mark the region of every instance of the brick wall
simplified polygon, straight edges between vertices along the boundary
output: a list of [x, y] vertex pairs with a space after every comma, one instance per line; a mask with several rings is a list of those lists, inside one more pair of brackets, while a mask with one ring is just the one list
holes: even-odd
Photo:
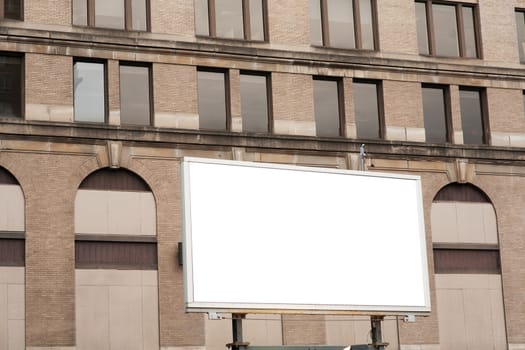
[[28, 22], [33, 22], [45, 24], [62, 25], [71, 25], [72, 17], [71, 11], [72, 5], [72, 0], [24, 0], [24, 20]]
[[151, 0], [151, 31], [154, 33], [159, 33], [185, 35], [194, 35], [195, 31], [194, 26], [194, 0], [179, 0], [175, 1], [169, 0]]

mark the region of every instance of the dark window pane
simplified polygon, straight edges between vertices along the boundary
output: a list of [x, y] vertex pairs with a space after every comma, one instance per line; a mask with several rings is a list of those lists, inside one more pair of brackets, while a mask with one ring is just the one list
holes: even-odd
[[338, 82], [330, 80], [313, 80], [314, 96], [314, 106], [316, 126], [317, 136], [341, 136], [340, 127], [340, 114], [339, 101]]
[[147, 31], [147, 19], [146, 0], [132, 0], [131, 4], [132, 22], [132, 29], [134, 30]]
[[225, 77], [225, 73], [216, 72], [198, 71], [198, 97], [199, 119], [199, 124], [201, 129], [205, 129], [226, 130], [226, 98]]
[[316, 45], [323, 46], [322, 30], [321, 15], [321, 11], [320, 0], [309, 0], [310, 24], [310, 36], [312, 45]]
[[457, 27], [456, 10], [455, 6], [435, 4], [432, 5], [434, 24], [435, 42], [437, 55], [446, 56], [459, 56], [459, 45]]
[[470, 7], [462, 7], [463, 20], [464, 26], [463, 31], [464, 29], [465, 43], [465, 51], [466, 57], [470, 57], [475, 58], [477, 57], [476, 38], [475, 30], [474, 13], [474, 9]]
[[262, 0], [249, 0], [250, 22], [250, 29], [251, 35], [250, 40], [258, 40], [262, 41], [265, 39], [264, 34], [263, 8]]
[[151, 190], [146, 182], [140, 177], [134, 173], [125, 169], [119, 168], [120, 169], [102, 168], [92, 173], [82, 181], [79, 187], [81, 189], [85, 189], [107, 191], [138, 191], [145, 192], [143, 191], [151, 192]]
[[416, 18], [417, 26], [418, 42], [419, 54], [429, 54], [428, 35], [427, 19], [426, 8], [426, 3], [417, 2], [415, 3], [416, 9]]
[[516, 12], [517, 35], [519, 52], [520, 62], [525, 62], [524, 43], [525, 45], [525, 12]]
[[104, 64], [100, 63], [80, 62], [74, 63], [74, 111], [75, 121], [94, 122], [105, 122], [105, 99]]
[[25, 239], [12, 239], [0, 238], [0, 266], [25, 266]]
[[20, 19], [22, 18], [22, 14], [21, 1], [23, 0], [4, 0], [4, 16], [5, 18], [16, 19]]
[[125, 19], [124, 0], [114, 0], [110, 1], [106, 0], [95, 0], [95, 26], [99, 27], [115, 29], [125, 29]]
[[88, 24], [88, 15], [87, 0], [73, 0], [73, 24], [76, 25], [87, 26]]
[[355, 48], [354, 28], [353, 9], [352, 2], [347, 0], [331, 0], [327, 2], [329, 28], [330, 46], [341, 48]]
[[373, 24], [372, 7], [371, 0], [360, 0], [359, 3], [360, 15], [361, 29], [361, 33], [362, 49], [374, 49], [374, 39]]
[[195, 0], [195, 17], [196, 35], [210, 35], [209, 29], [208, 10], [208, 0]]
[[374, 83], [368, 83], [354, 82], [353, 86], [355, 110], [355, 117], [357, 133], [357, 138], [380, 138], [379, 108], [378, 101], [378, 86]]
[[441, 274], [439, 273], [458, 274], [462, 273], [469, 274], [497, 274], [501, 273], [499, 250], [485, 250], [463, 249], [434, 249], [434, 261], [435, 273]]
[[216, 32], [217, 37], [227, 38], [244, 39], [243, 20], [243, 9], [241, 0], [215, 0], [215, 10]]
[[21, 90], [22, 89], [21, 58], [5, 56], [0, 56], [0, 116], [5, 117], [21, 117], [22, 100], [21, 102], [22, 95]]
[[121, 110], [120, 114], [121, 124], [125, 124], [150, 125], [150, 94], [149, 71], [149, 67], [127, 66], [120, 66], [120, 90]]
[[240, 79], [241, 103], [241, 110], [243, 131], [252, 132], [268, 132], [268, 110], [267, 87], [267, 76], [241, 74]]
[[463, 137], [464, 144], [484, 144], [483, 125], [482, 117], [481, 98], [480, 91], [472, 90], [460, 90], [460, 101]]
[[445, 90], [441, 88], [422, 87], [423, 102], [424, 120], [426, 142], [435, 143], [443, 143], [447, 142], [447, 134], [445, 100]]
[[119, 242], [97, 241], [75, 241], [75, 267], [87, 269], [102, 268], [154, 270], [157, 269], [157, 243], [143, 242]]

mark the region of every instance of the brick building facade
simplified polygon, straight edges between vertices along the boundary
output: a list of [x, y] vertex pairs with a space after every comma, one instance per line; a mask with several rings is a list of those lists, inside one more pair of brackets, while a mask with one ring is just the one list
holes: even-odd
[[[180, 158], [190, 156], [352, 169], [359, 169], [359, 145], [366, 144], [366, 170], [414, 174], [422, 177], [433, 313], [410, 324], [389, 316], [385, 321], [385, 337], [392, 349], [423, 350], [446, 349], [525, 349], [525, 215], [525, 124], [524, 91], [525, 0], [472, 0], [454, 1], [420, 0], [253, 0], [249, 1], [199, 0], [0, 0], [0, 330], [0, 349], [220, 349], [230, 340], [229, 320], [216, 321], [184, 312], [182, 267], [177, 264], [178, 244], [181, 240]], [[254, 345], [344, 345], [368, 342], [369, 321], [366, 317], [290, 315], [249, 316], [245, 338]], [[120, 247], [124, 252], [119, 258], [112, 256]]]

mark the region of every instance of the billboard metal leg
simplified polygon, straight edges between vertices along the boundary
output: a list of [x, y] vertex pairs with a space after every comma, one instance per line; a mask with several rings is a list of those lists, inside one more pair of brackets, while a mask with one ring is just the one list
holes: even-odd
[[378, 350], [385, 350], [386, 346], [388, 346], [388, 343], [383, 342], [382, 337], [382, 328], [381, 328], [384, 317], [382, 316], [371, 316], [371, 325], [372, 345], [373, 349]]
[[232, 338], [233, 342], [225, 345], [230, 349], [235, 350], [246, 350], [249, 343], [243, 341], [243, 336], [242, 321], [246, 315], [244, 314], [232, 314]]

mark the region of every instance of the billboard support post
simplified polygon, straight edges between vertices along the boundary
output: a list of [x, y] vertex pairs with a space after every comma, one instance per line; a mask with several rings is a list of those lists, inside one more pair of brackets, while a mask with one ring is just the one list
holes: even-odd
[[244, 314], [233, 313], [232, 316], [232, 343], [225, 344], [229, 349], [236, 350], [246, 350], [250, 342], [243, 342], [243, 336], [242, 321], [246, 315]]
[[375, 350], [385, 350], [386, 346], [390, 343], [384, 343], [382, 340], [382, 327], [381, 327], [384, 316], [371, 316], [371, 327], [372, 345]]

